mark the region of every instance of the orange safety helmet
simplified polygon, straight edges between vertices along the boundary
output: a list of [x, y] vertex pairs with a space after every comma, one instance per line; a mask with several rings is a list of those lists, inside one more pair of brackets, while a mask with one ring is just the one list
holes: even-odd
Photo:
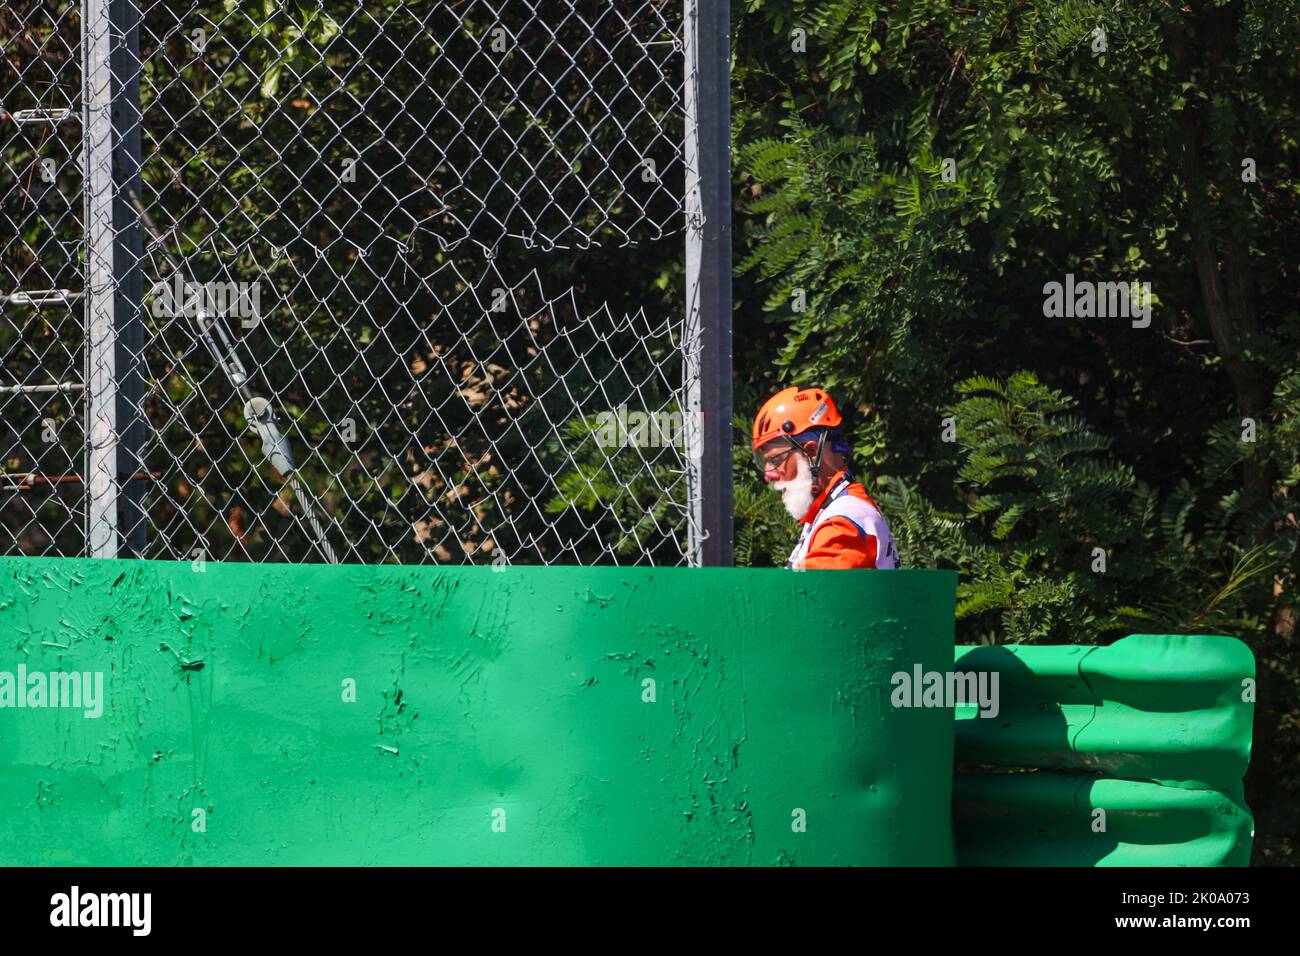
[[788, 387], [775, 394], [761, 407], [754, 421], [752, 433], [752, 448], [756, 450], [772, 439], [787, 436], [792, 438], [813, 427], [836, 428], [842, 423], [842, 419], [830, 394], [820, 387]]
[[761, 472], [766, 467], [762, 450], [774, 442], [781, 442], [801, 451], [797, 438], [812, 428], [820, 428], [816, 458], [811, 462], [814, 478], [818, 476], [824, 443], [828, 434], [843, 422], [830, 394], [820, 387], [788, 387], [775, 394], [760, 408], [753, 423], [752, 444], [756, 465]]

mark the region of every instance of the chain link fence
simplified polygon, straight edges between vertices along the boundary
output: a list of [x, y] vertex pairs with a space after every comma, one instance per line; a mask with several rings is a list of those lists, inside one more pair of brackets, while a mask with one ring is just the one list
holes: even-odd
[[6, 232], [1, 271], [0, 527], [5, 553], [228, 560], [477, 563], [699, 563], [700, 545], [700, 329], [691, 243], [700, 243], [693, 79], [694, 0], [490, 0], [350, 3], [343, 0], [16, 0], [0, 11], [0, 224]]

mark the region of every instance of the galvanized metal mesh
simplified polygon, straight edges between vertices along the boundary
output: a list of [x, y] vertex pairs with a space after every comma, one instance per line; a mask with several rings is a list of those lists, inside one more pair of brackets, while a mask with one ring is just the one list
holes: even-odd
[[0, 414], [4, 553], [295, 561], [682, 563], [690, 560], [690, 468], [699, 437], [686, 410], [693, 377], [682, 256], [686, 234], [686, 38], [681, 0], [493, 0], [353, 3], [340, 0], [18, 0], [0, 11], [0, 224], [3, 228]]

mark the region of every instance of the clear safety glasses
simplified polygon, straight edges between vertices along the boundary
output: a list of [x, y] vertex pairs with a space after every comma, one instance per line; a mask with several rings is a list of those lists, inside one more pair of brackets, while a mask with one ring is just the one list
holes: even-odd
[[802, 450], [795, 440], [788, 436], [782, 436], [768, 442], [753, 451], [754, 462], [760, 474], [764, 474], [768, 471], [780, 471], [791, 455]]

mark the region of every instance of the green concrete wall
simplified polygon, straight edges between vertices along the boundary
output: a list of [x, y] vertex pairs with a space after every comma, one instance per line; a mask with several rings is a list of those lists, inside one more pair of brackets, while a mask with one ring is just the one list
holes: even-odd
[[1190, 866], [1248, 865], [1254, 828], [1242, 785], [1249, 762], [1253, 722], [1255, 661], [1247, 645], [1232, 637], [1207, 635], [1133, 635], [1105, 646], [1005, 646], [956, 649], [958, 669], [999, 674], [1002, 709], [996, 720], [977, 718], [971, 705], [957, 711], [955, 815], [959, 862], [963, 865]]
[[[921, 665], [930, 672], [952, 668], [955, 574], [936, 571], [790, 573], [780, 569], [454, 568], [217, 564], [0, 558], [0, 671], [104, 671], [106, 705], [98, 720], [66, 708], [0, 708], [0, 864], [176, 865], [681, 864], [950, 864], [953, 714], [946, 708], [891, 708], [889, 675]], [[347, 680], [355, 681], [356, 702], [344, 701]]]

